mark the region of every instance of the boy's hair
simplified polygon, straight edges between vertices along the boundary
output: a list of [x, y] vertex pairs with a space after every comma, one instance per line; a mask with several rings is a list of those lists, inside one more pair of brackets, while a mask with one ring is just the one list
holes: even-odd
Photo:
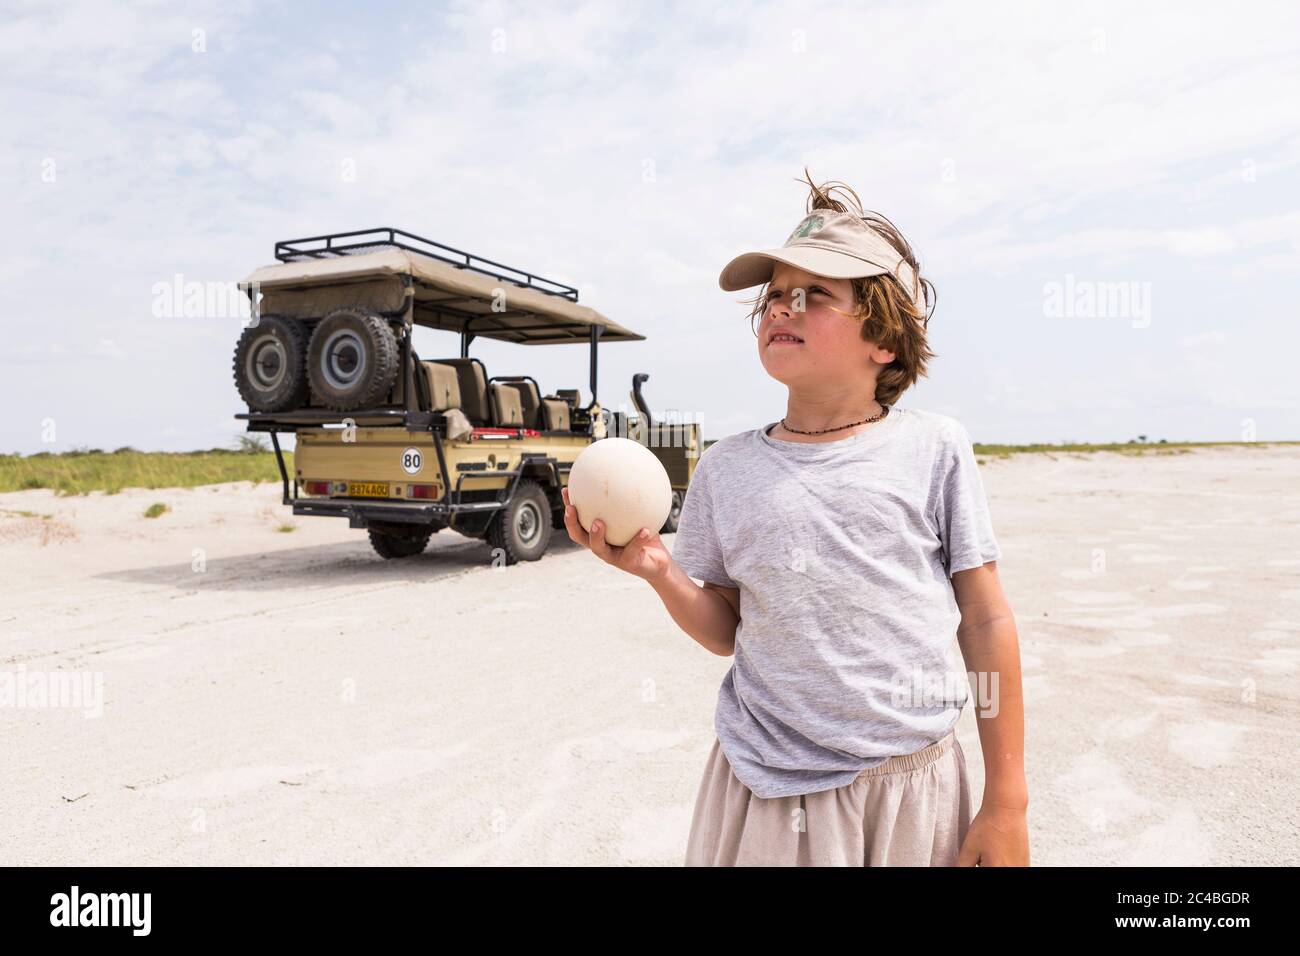
[[[922, 376], [927, 375], [927, 362], [936, 356], [929, 348], [927, 337], [928, 322], [936, 300], [934, 286], [921, 275], [916, 257], [909, 243], [886, 217], [873, 211], [865, 211], [857, 194], [851, 187], [835, 180], [816, 186], [805, 167], [805, 181], [810, 188], [806, 212], [824, 209], [840, 212], [855, 212], [892, 245], [914, 271], [925, 302], [926, 311], [922, 312], [892, 274], [849, 279], [853, 287], [856, 309], [853, 317], [861, 320], [861, 337], [895, 353], [895, 359], [879, 372], [875, 397], [878, 402], [891, 405]], [[751, 329], [756, 318], [761, 320], [766, 310], [769, 283], [764, 283], [750, 310]], [[830, 194], [839, 190], [851, 197], [852, 207]]]

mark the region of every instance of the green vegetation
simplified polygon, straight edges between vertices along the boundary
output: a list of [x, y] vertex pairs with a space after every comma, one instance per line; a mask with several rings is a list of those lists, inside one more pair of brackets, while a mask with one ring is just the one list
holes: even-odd
[[[255, 450], [246, 451], [222, 449], [182, 453], [140, 452], [128, 447], [109, 452], [96, 449], [83, 449], [57, 454], [45, 452], [33, 455], [0, 455], [0, 493], [45, 488], [66, 495], [101, 491], [112, 494], [124, 488], [150, 488], [189, 487], [235, 481], [279, 481], [280, 477], [273, 453]], [[286, 468], [292, 470], [292, 454], [285, 452]]]
[[291, 523], [283, 523], [277, 526], [276, 531], [280, 533], [290, 533], [296, 530], [297, 526]]
[[[1080, 453], [1104, 451], [1135, 455], [1152, 454], [1160, 455], [1183, 454], [1194, 448], [1224, 446], [1267, 447], [1273, 445], [1291, 445], [1300, 443], [1295, 441], [1273, 442], [1258, 441], [1254, 442], [1235, 441], [1213, 442], [1169, 442], [1161, 438], [1158, 442], [1135, 441], [1097, 444], [1075, 443], [1009, 445], [973, 443], [975, 454], [1004, 458], [1016, 453]], [[712, 445], [716, 439], [704, 442], [704, 450]]]
[[[240, 448], [177, 453], [141, 452], [127, 446], [111, 452], [85, 448], [57, 454], [46, 452], [30, 455], [0, 455], [0, 493], [34, 489], [50, 489], [61, 495], [87, 494], [95, 490], [114, 495], [124, 488], [191, 487], [237, 481], [280, 481], [280, 477], [273, 453], [266, 451], [259, 436], [239, 436]], [[1170, 442], [1163, 441], [1096, 444], [1079, 443], [1004, 445], [975, 443], [974, 450], [978, 456], [1003, 458], [1022, 453], [1078, 453], [1109, 451], [1124, 454], [1183, 454], [1194, 448], [1237, 445], [1251, 447], [1298, 444], [1294, 442]], [[292, 453], [285, 452], [285, 465], [292, 475]]]
[[152, 505], [142, 513], [145, 518], [157, 518], [171, 509], [164, 503], [159, 502]]
[[1133, 455], [1162, 455], [1185, 454], [1198, 447], [1219, 447], [1224, 446], [1265, 447], [1272, 445], [1290, 445], [1298, 442], [1247, 442], [1235, 441], [1213, 442], [1168, 442], [1163, 439], [1157, 442], [1137, 442], [1097, 444], [1076, 443], [1009, 445], [973, 443], [975, 454], [1003, 458], [1020, 453], [1080, 453], [1105, 451]]

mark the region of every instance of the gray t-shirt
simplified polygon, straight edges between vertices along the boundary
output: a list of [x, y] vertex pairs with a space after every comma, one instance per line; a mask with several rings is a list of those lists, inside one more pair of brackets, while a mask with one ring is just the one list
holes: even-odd
[[766, 434], [772, 425], [720, 438], [701, 455], [683, 505], [672, 555], [690, 578], [740, 589], [740, 617], [733, 663], [720, 687], [714, 724], [721, 746], [737, 778], [757, 796], [767, 798], [823, 791], [848, 784], [864, 769], [935, 743], [955, 724], [969, 695], [966, 672], [955, 638], [960, 618], [949, 575], [1001, 557], [969, 434], [957, 420], [940, 414], [894, 406], [880, 423], [847, 438], [823, 443], [790, 442]]

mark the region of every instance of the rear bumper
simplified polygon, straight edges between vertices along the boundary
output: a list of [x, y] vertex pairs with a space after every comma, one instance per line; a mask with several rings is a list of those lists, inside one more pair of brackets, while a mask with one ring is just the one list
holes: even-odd
[[286, 499], [285, 504], [292, 505], [294, 515], [327, 516], [347, 518], [351, 527], [365, 527], [369, 521], [418, 524], [446, 524], [452, 515], [499, 510], [504, 504], [497, 502], [473, 502], [451, 505], [441, 502], [383, 501], [371, 501], [360, 499], [319, 498]]

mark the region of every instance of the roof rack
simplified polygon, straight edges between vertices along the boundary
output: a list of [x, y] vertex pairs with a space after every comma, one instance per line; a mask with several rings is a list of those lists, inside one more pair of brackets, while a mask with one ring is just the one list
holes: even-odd
[[[391, 227], [380, 228], [277, 241], [275, 245], [275, 258], [283, 263], [362, 254], [386, 247], [395, 247], [450, 264], [456, 267], [484, 274], [576, 302], [579, 294], [576, 288], [497, 262]], [[354, 240], [342, 244], [338, 240]]]

